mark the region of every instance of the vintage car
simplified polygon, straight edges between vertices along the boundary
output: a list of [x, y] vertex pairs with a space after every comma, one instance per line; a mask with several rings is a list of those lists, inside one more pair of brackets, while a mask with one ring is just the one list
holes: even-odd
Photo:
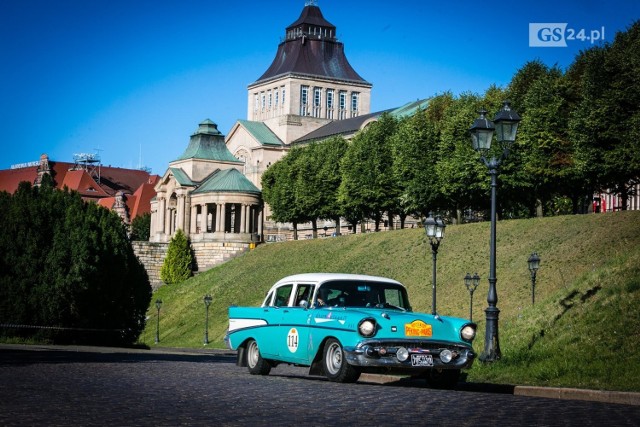
[[329, 380], [339, 382], [356, 382], [362, 373], [398, 374], [424, 377], [430, 385], [437, 387], [451, 387], [457, 383], [461, 369], [470, 367], [476, 356], [471, 344], [476, 332], [476, 325], [470, 321], [458, 318], [412, 312], [405, 287], [397, 281], [387, 278], [363, 275], [327, 273], [309, 273], [286, 277], [272, 286], [260, 307], [241, 307], [233, 306], [229, 308], [229, 328], [225, 339], [230, 348], [237, 351], [237, 365], [247, 367], [251, 374], [267, 375], [273, 367], [281, 363], [310, 367], [309, 374], [325, 375]]

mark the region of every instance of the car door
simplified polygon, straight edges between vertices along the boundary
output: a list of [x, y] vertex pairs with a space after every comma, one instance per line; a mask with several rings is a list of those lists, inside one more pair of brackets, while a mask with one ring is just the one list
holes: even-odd
[[289, 307], [283, 307], [281, 313], [281, 322], [278, 335], [278, 340], [283, 340], [283, 345], [277, 345], [280, 350], [279, 359], [292, 363], [309, 364], [309, 325], [310, 313], [308, 307], [310, 303], [310, 299], [313, 294], [314, 285], [307, 283], [296, 283]]
[[282, 347], [286, 345], [286, 340], [281, 338], [282, 334], [282, 329], [281, 325], [282, 321], [283, 310], [288, 309], [293, 289], [293, 283], [289, 284], [284, 284], [274, 289], [273, 294], [265, 300], [262, 308], [264, 317], [268, 324], [267, 328], [263, 328], [261, 333], [257, 341], [262, 357], [267, 358], [280, 359], [280, 355], [283, 351]]

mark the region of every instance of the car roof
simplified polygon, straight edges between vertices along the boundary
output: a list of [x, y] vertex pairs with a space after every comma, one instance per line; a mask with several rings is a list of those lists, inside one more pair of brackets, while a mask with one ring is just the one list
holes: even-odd
[[274, 287], [283, 283], [296, 282], [303, 282], [316, 284], [320, 284], [328, 281], [341, 280], [366, 281], [380, 281], [397, 284], [403, 286], [400, 282], [386, 277], [368, 275], [341, 273], [304, 273], [288, 276], [283, 278], [276, 283]]

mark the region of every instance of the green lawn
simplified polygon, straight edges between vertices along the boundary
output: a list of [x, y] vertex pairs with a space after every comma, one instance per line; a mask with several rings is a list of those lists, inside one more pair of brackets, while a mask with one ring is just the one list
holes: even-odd
[[[501, 360], [488, 366], [478, 363], [468, 371], [467, 381], [636, 391], [640, 389], [640, 211], [594, 215], [565, 216], [537, 219], [500, 221], [497, 226], [497, 275]], [[223, 348], [223, 338], [227, 325], [227, 308], [231, 305], [258, 305], [274, 282], [287, 275], [306, 272], [339, 272], [381, 275], [399, 280], [407, 286], [414, 311], [431, 311], [431, 251], [421, 228], [395, 231], [262, 245], [240, 257], [179, 284], [161, 287], [153, 296], [164, 301], [160, 314], [160, 346], [203, 347], [205, 311], [203, 296], [208, 293], [213, 296], [209, 325], [210, 347]], [[474, 319], [479, 323], [479, 334], [474, 346], [479, 354], [483, 348], [489, 254], [489, 222], [448, 227], [438, 253], [438, 313], [468, 318], [470, 297], [463, 280], [466, 273], [478, 272], [482, 281], [474, 296]], [[526, 259], [536, 250], [542, 259], [537, 278], [535, 307], [531, 302], [531, 282]], [[152, 301], [147, 327], [139, 340], [153, 348], [156, 326], [156, 310]]]

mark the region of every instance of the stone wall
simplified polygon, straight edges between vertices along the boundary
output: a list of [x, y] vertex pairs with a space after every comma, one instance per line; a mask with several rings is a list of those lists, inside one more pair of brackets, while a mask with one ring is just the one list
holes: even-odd
[[240, 254], [246, 252], [251, 245], [246, 243], [226, 242], [204, 242], [193, 242], [191, 245], [195, 258], [195, 267], [197, 272], [203, 272], [232, 258]]
[[132, 245], [135, 253], [145, 268], [149, 277], [150, 284], [154, 290], [164, 284], [160, 279], [159, 274], [168, 249], [168, 243], [160, 243], [141, 241], [133, 241]]
[[[228, 242], [196, 242], [191, 244], [192, 249], [195, 257], [195, 272], [202, 272], [207, 270], [245, 252], [250, 249], [252, 244]], [[168, 250], [168, 243], [163, 243], [139, 241], [133, 241], [132, 245], [135, 253], [147, 271], [152, 289], [156, 289], [164, 284], [160, 278], [160, 271]]]

